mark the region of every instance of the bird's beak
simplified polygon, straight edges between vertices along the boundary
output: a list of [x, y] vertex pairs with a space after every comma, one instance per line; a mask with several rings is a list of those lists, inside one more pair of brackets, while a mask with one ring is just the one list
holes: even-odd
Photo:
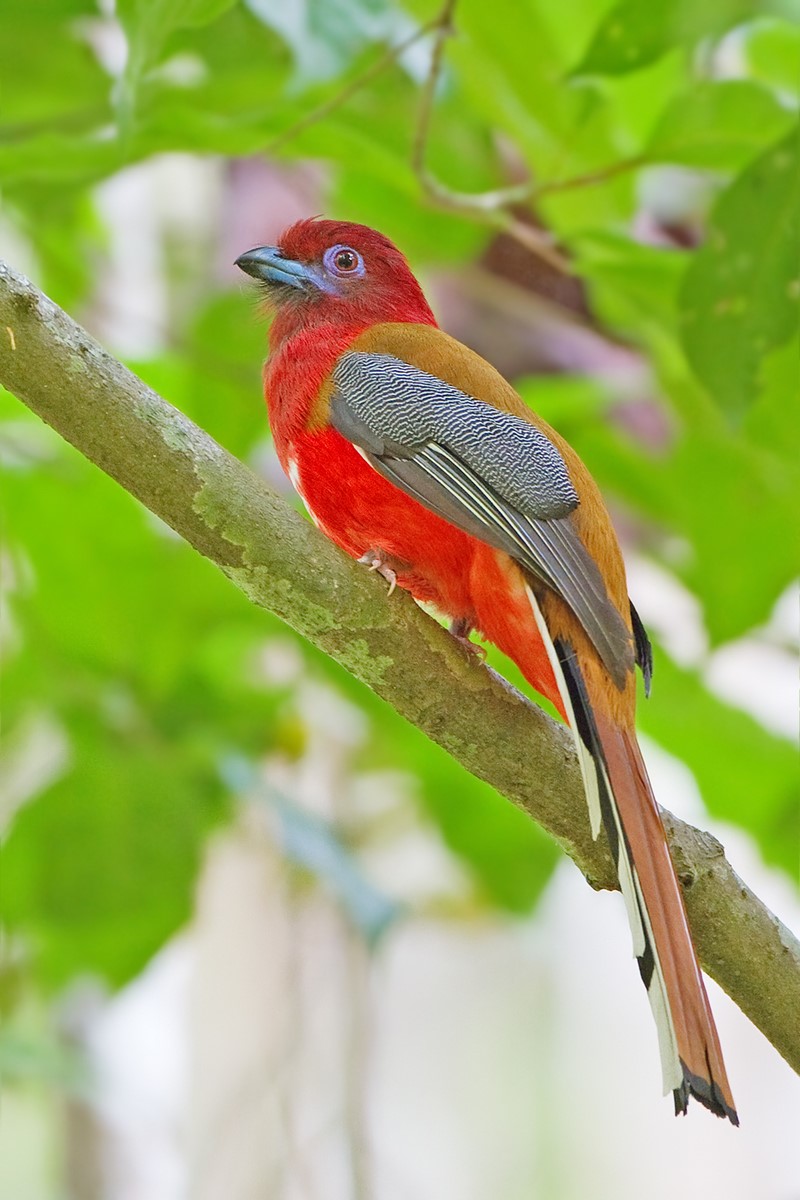
[[314, 282], [311, 269], [305, 264], [284, 257], [278, 247], [270, 246], [255, 247], [235, 259], [235, 265], [248, 275], [269, 285], [284, 285], [306, 291]]

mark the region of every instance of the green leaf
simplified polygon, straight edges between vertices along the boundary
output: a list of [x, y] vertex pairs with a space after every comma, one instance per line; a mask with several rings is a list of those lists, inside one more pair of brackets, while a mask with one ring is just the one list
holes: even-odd
[[128, 55], [123, 77], [119, 80], [115, 95], [117, 116], [122, 146], [128, 147], [136, 126], [141, 90], [148, 72], [161, 58], [167, 41], [176, 30], [201, 27], [214, 21], [234, 5], [237, 0], [117, 0], [117, 15], [126, 33], [128, 42]]
[[[13, 185], [15, 197], [19, 195], [23, 184], [29, 197], [37, 196], [40, 188], [48, 187], [56, 191], [64, 187], [88, 187], [123, 166], [125, 158], [120, 142], [113, 140], [104, 140], [91, 136], [52, 132], [45, 130], [20, 139], [0, 143], [0, 177], [6, 186]], [[35, 217], [36, 205], [29, 202], [30, 213]]]
[[[405, 75], [397, 70], [379, 80], [369, 92], [357, 95], [329, 121], [299, 140], [293, 152], [327, 154], [331, 135], [341, 149], [331, 199], [330, 211], [377, 227], [390, 236], [414, 262], [461, 262], [477, 253], [491, 234], [483, 227], [457, 213], [429, 210], [421, 221], [418, 205], [419, 184], [410, 165], [413, 135], [405, 115], [416, 102], [416, 89]], [[428, 161], [432, 170], [451, 188], [477, 191], [494, 185], [498, 178], [495, 148], [483, 129], [467, 119], [457, 98], [449, 94], [439, 102], [428, 147]]]
[[403, 33], [408, 33], [408, 20], [390, 0], [293, 0], [288, 4], [283, 0], [244, 0], [245, 5], [258, 19], [278, 33], [291, 48], [296, 64], [297, 82], [303, 85], [320, 80], [327, 80], [342, 73], [366, 46], [378, 40], [399, 40]]
[[[31, 4], [24, 0], [5, 0], [0, 6], [0, 170], [5, 202], [18, 212], [28, 212], [33, 226], [42, 208], [71, 208], [77, 198], [65, 196], [63, 184], [88, 178], [87, 160], [107, 162], [113, 153], [107, 136], [101, 139], [97, 132], [110, 122], [112, 81], [93, 50], [87, 32], [89, 20], [98, 16], [94, 0], [63, 0]], [[15, 186], [20, 179], [39, 181], [49, 179], [61, 181], [49, 198], [38, 186], [22, 195]]]
[[39, 976], [48, 987], [59, 987], [79, 971], [96, 971], [114, 985], [121, 985], [138, 973], [163, 942], [188, 919], [203, 837], [224, 812], [220, 789], [190, 761], [177, 766], [168, 746], [110, 729], [99, 740], [91, 726], [72, 723], [74, 770], [18, 814], [2, 849], [3, 917], [9, 931], [27, 938]]
[[137, 374], [184, 412], [233, 454], [245, 459], [256, 443], [268, 437], [268, 424], [260, 369], [267, 350], [264, 326], [256, 317], [257, 297], [245, 290], [213, 295], [194, 315], [182, 340], [181, 350], [158, 358], [129, 364]]
[[707, 240], [688, 270], [680, 297], [683, 345], [692, 367], [722, 410], [738, 419], [756, 397], [759, 365], [765, 354], [797, 334], [800, 315], [800, 128], [795, 130], [764, 153], [734, 181], [720, 197], [711, 215]]
[[597, 74], [618, 74], [636, 70], [652, 62], [676, 46], [694, 42], [708, 35], [717, 35], [748, 17], [753, 11], [753, 0], [621, 0], [602, 20], [583, 58], [572, 72], [573, 76]]
[[[686, 432], [675, 447], [664, 472], [671, 527], [685, 533], [693, 550], [679, 564], [679, 573], [690, 589], [702, 598], [706, 623], [713, 645], [741, 635], [767, 618], [776, 599], [797, 574], [800, 556], [795, 534], [800, 520], [797, 504], [797, 469], [773, 453], [767, 453], [731, 433], [710, 431]], [[747, 585], [743, 587], [743, 564], [746, 564]]]
[[779, 459], [790, 482], [794, 487], [797, 500], [791, 507], [796, 514], [800, 526], [800, 422], [797, 418], [798, 381], [800, 376], [798, 344], [791, 342], [766, 357], [761, 363], [759, 398], [746, 414], [743, 429], [752, 445], [761, 447]]
[[235, 4], [237, 0], [117, 0], [116, 8], [117, 14], [128, 36], [132, 55], [138, 59], [140, 68], [157, 60], [167, 39], [175, 30], [203, 26], [213, 22]]
[[521, 145], [542, 149], [556, 147], [570, 134], [572, 116], [581, 99], [565, 90], [559, 78], [561, 65], [558, 50], [539, 6], [528, 0], [498, 0], [494, 5], [474, 4], [464, 6], [458, 17], [459, 36], [449, 48], [449, 60], [457, 67], [459, 82], [486, 104], [486, 115], [519, 138]]
[[68, 311], [74, 311], [84, 299], [93, 282], [93, 263], [104, 242], [102, 230], [88, 196], [81, 188], [38, 186], [10, 188], [13, 199], [13, 211], [19, 228], [29, 240], [38, 260], [38, 281], [43, 291]]
[[[473, 121], [487, 124], [494, 140], [500, 131], [510, 137], [537, 181], [547, 182], [599, 169], [630, 151], [627, 135], [614, 124], [611, 107], [597, 86], [565, 86], [564, 79], [567, 64], [552, 33], [549, 18], [534, 0], [497, 0], [492, 4], [471, 4], [458, 11], [458, 36], [448, 48], [448, 60], [455, 70], [456, 99]], [[633, 179], [622, 174], [593, 189], [576, 188], [544, 197], [542, 202], [547, 221], [561, 234], [599, 223], [625, 221], [633, 213]], [[492, 186], [509, 180], [499, 177]]]
[[597, 302], [597, 291], [602, 289], [601, 311], [618, 326], [634, 332], [642, 326], [643, 318], [655, 320], [660, 326], [669, 328], [676, 324], [676, 305], [680, 282], [685, 271], [686, 257], [683, 252], [639, 243], [624, 235], [611, 230], [588, 232], [573, 239], [574, 251], [581, 273], [588, 281]]
[[[20, 580], [31, 580], [11, 595], [11, 608], [26, 643], [24, 655], [10, 661], [4, 671], [4, 712], [20, 712], [46, 694], [50, 706], [71, 709], [77, 697], [92, 698], [98, 709], [110, 688], [130, 696], [133, 707], [158, 726], [165, 723], [211, 741], [242, 740], [265, 747], [270, 737], [270, 722], [265, 720], [266, 694], [256, 698], [238, 666], [245, 653], [231, 655], [230, 638], [237, 644], [247, 635], [252, 645], [280, 627], [276, 618], [254, 608], [214, 567], [152, 520], [132, 497], [61, 442], [50, 460], [37, 467], [6, 472], [4, 483], [6, 549], [16, 564]], [[236, 681], [234, 690], [207, 674], [209, 646], [224, 641], [228, 649], [228, 675]]]
[[136, 89], [136, 122], [131, 134], [130, 153], [138, 157], [167, 150], [189, 150], [230, 155], [249, 154], [262, 149], [275, 134], [301, 115], [299, 102], [287, 100], [286, 91], [292, 68], [290, 56], [281, 40], [239, 4], [210, 25], [179, 31], [169, 46], [191, 68], [181, 84], [165, 69], [151, 71], [138, 81]]
[[800, 24], [793, 24], [786, 20], [763, 17], [748, 28], [743, 50], [750, 76], [772, 87], [783, 96], [800, 98]]
[[[796, 392], [797, 348], [790, 345], [772, 354], [765, 363], [763, 393], [748, 415], [743, 429], [731, 430], [714, 408], [704, 414], [700, 387], [690, 380], [686, 408], [695, 397], [695, 416], [676, 426], [676, 417], [642, 414], [661, 433], [662, 444], [656, 448], [643, 446], [614, 421], [613, 409], [584, 386], [583, 397], [573, 384], [570, 408], [564, 407], [565, 382], [542, 377], [522, 383], [522, 395], [563, 433], [585, 461], [607, 499], [625, 507], [643, 529], [651, 553], [671, 569], [702, 602], [708, 634], [715, 645], [740, 636], [767, 620], [777, 598], [800, 571], [800, 550], [795, 532], [800, 525], [800, 425], [786, 397]], [[742, 584], [742, 565], [747, 562], [747, 585]]]
[[3, 0], [0, 10], [0, 131], [3, 141], [23, 138], [48, 125], [76, 127], [89, 126], [107, 111], [111, 80], [102, 68], [81, 27], [81, 20], [97, 17], [97, 7], [93, 0], [65, 0], [31, 3], [27, 0]]
[[644, 151], [648, 160], [711, 168], [732, 169], [741, 167], [763, 150], [764, 145], [783, 136], [797, 118], [783, 107], [769, 90], [758, 84], [745, 81], [724, 81], [712, 83], [703, 82], [678, 96], [663, 111]]
[[397, 185], [397, 175], [391, 183], [372, 174], [349, 169], [342, 170], [332, 188], [330, 210], [345, 219], [352, 220], [378, 228], [399, 245], [414, 267], [419, 262], [424, 270], [429, 264], [451, 263], [459, 265], [467, 258], [477, 257], [491, 236], [491, 231], [458, 214], [431, 210], [421, 222], [418, 211], [410, 205], [406, 189]]
[[[781, 867], [792, 878], [797, 879], [797, 849], [800, 842], [800, 775], [797, 768], [797, 750], [791, 743], [765, 730], [756, 719], [708, 692], [698, 672], [681, 669], [657, 646], [652, 698], [638, 707], [639, 726], [670, 752], [686, 763], [694, 774], [709, 812], [746, 830], [754, 837], [766, 862]], [[660, 796], [660, 801], [669, 808], [669, 796]]]

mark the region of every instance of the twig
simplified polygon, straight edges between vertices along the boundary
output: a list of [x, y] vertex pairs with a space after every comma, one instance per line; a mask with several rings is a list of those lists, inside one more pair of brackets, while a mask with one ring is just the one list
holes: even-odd
[[596, 170], [562, 180], [555, 180], [539, 185], [531, 191], [531, 199], [537, 200], [544, 196], [601, 184], [619, 175], [639, 168], [648, 164], [649, 160], [646, 155], [642, 154], [616, 161]]
[[[463, 199], [439, 183], [429, 172], [426, 165], [426, 152], [436, 91], [441, 77], [445, 42], [454, 33], [453, 18], [457, 0], [446, 0], [434, 24], [435, 30], [428, 73], [421, 90], [418, 118], [412, 147], [411, 164], [414, 172], [427, 195], [438, 202], [449, 203], [454, 199], [458, 201]], [[482, 204], [480, 196], [466, 197], [475, 209], [496, 208], [504, 201], [502, 192], [494, 192], [494, 203]]]
[[501, 225], [505, 232], [550, 265], [563, 274], [574, 274], [574, 269], [571, 263], [553, 246], [550, 235], [522, 221], [512, 213], [504, 213]]
[[453, 190], [442, 184], [429, 170], [426, 163], [426, 154], [436, 93], [442, 74], [445, 42], [454, 34], [453, 18], [457, 0], [446, 0], [434, 24], [435, 30], [428, 73], [422, 88], [416, 129], [412, 149], [412, 167], [427, 197], [436, 203], [448, 208], [480, 214], [493, 213], [509, 205], [525, 201], [531, 194], [531, 184], [527, 183], [476, 193], [464, 193]]
[[412, 168], [428, 198], [445, 207], [478, 214], [495, 213], [504, 207], [526, 201], [532, 196], [532, 184], [528, 182], [477, 193], [466, 193], [453, 190], [441, 183], [429, 170], [426, 163], [426, 155], [436, 91], [441, 77], [444, 49], [447, 38], [453, 35], [454, 29], [452, 20], [457, 0], [447, 0], [434, 24], [435, 32], [428, 74], [422, 88], [417, 124], [412, 149]]
[[435, 28], [429, 71], [422, 89], [418, 118], [412, 149], [412, 168], [425, 197], [439, 207], [471, 216], [506, 232], [560, 272], [571, 273], [569, 261], [555, 249], [549, 235], [525, 224], [510, 211], [511, 206], [531, 200], [534, 186], [529, 182], [477, 193], [458, 192], [442, 184], [427, 167], [426, 156], [436, 92], [441, 77], [445, 43], [453, 31], [453, 17], [457, 0], [446, 0], [434, 24]]
[[426, 198], [439, 207], [474, 217], [504, 231], [561, 273], [572, 274], [573, 268], [568, 259], [557, 250], [550, 235], [527, 224], [511, 211], [514, 206], [534, 203], [542, 197], [578, 188], [593, 186], [645, 164], [647, 160], [643, 155], [621, 160], [598, 170], [560, 181], [556, 180], [537, 185], [530, 181], [475, 193], [467, 193], [450, 189], [434, 176], [427, 166], [426, 154], [436, 93], [442, 73], [445, 42], [453, 33], [453, 18], [457, 0], [446, 0], [438, 17], [432, 24], [435, 32], [428, 75], [422, 89], [418, 120], [412, 151], [412, 167]]
[[625, 171], [634, 169], [647, 161], [643, 156], [627, 159], [590, 173], [561, 181], [553, 181], [537, 186], [531, 181], [474, 193], [467, 193], [450, 189], [434, 176], [425, 163], [436, 91], [441, 77], [445, 43], [454, 30], [453, 21], [457, 0], [446, 0], [437, 16], [420, 26], [408, 37], [387, 50], [331, 98], [304, 115], [266, 144], [262, 152], [271, 155], [340, 108], [355, 94], [378, 77], [406, 51], [430, 33], [434, 34], [429, 71], [422, 89], [418, 120], [412, 148], [412, 168], [425, 197], [440, 208], [470, 216], [508, 234], [561, 273], [572, 274], [573, 269], [568, 259], [557, 250], [550, 235], [525, 223], [511, 211], [512, 206], [532, 202], [541, 197], [577, 188], [595, 185]]
[[[615, 887], [615, 870], [605, 842], [592, 839], [578, 766], [567, 730], [503, 687], [407, 596], [385, 597], [385, 589], [282, 501], [255, 475], [107, 353], [28, 281], [0, 262], [0, 324], [15, 330], [16, 352], [0, 338], [0, 382], [221, 569], [255, 603], [271, 610], [350, 671], [471, 771], [536, 819], [564, 848], [594, 886]], [[800, 1070], [800, 943], [734, 873], [717, 840], [664, 813], [700, 961], [794, 1068]]]
[[437, 27], [438, 19], [433, 19], [420, 26], [404, 40], [389, 48], [377, 59], [349, 82], [343, 89], [289, 126], [264, 147], [263, 153], [271, 154], [338, 109], [362, 88], [377, 78], [405, 52]]

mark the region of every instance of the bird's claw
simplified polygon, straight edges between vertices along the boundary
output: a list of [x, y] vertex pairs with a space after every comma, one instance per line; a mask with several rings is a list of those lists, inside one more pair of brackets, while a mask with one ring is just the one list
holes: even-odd
[[449, 632], [468, 654], [477, 657], [480, 662], [484, 663], [486, 659], [486, 650], [481, 646], [471, 641], [470, 636], [472, 627], [468, 621], [463, 619], [458, 619], [451, 622], [449, 628]]
[[370, 571], [380, 574], [389, 584], [388, 595], [391, 596], [397, 585], [397, 574], [389, 564], [387, 558], [378, 550], [369, 550], [356, 561], [362, 564], [367, 565]]

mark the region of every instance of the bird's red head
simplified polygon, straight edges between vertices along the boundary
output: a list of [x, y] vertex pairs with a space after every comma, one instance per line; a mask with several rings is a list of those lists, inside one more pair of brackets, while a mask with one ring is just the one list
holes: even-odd
[[359, 330], [380, 322], [395, 321], [434, 324], [436, 320], [405, 258], [387, 237], [364, 225], [321, 219], [308, 219], [297, 222], [284, 232], [276, 246], [260, 246], [238, 257], [236, 265], [262, 283], [268, 305], [277, 310], [272, 335], [274, 341], [311, 326], [335, 324]]

